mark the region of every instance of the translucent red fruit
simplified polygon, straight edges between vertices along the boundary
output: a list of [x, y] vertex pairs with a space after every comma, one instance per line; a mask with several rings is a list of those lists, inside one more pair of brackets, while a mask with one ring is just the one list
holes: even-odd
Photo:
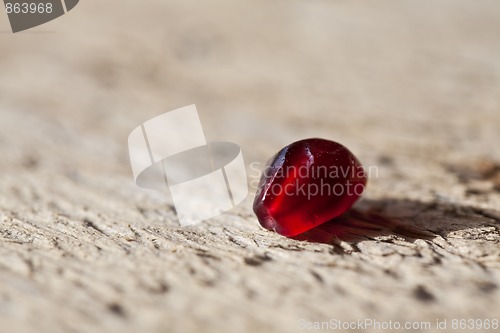
[[339, 216], [348, 210], [363, 193], [367, 182], [366, 173], [358, 160], [348, 149], [339, 143], [323, 139], [313, 138], [295, 142], [282, 149], [273, 157], [263, 173], [255, 198], [253, 209], [263, 227], [286, 236], [295, 236]]

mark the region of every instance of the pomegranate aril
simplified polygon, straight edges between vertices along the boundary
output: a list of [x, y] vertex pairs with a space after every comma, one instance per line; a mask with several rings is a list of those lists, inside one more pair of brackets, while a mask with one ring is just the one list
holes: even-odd
[[295, 142], [284, 148], [275, 155], [264, 171], [256, 195], [253, 207], [261, 225], [265, 228], [286, 236], [295, 236], [339, 216], [348, 210], [361, 195], [364, 191], [367, 179], [365, 172], [356, 157], [344, 146], [336, 142], [315, 138]]

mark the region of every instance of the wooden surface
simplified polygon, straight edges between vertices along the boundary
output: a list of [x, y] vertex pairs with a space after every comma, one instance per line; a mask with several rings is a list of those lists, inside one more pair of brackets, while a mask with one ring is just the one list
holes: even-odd
[[[297, 332], [304, 321], [356, 320], [399, 321], [435, 322], [462, 318], [500, 318], [500, 49], [500, 5], [499, 1], [249, 1], [244, 4], [231, 1], [180, 1], [82, 2], [69, 14], [28, 33], [10, 35], [5, 16], [0, 17], [0, 136], [0, 332]], [[257, 171], [272, 154], [296, 139], [319, 136], [344, 143], [366, 165], [379, 170], [370, 180], [365, 198], [355, 206], [368, 224], [387, 221], [379, 231], [357, 224], [350, 235], [325, 243], [291, 240], [260, 228], [251, 210], [252, 195], [240, 206], [219, 217], [192, 227], [179, 227], [169, 195], [140, 189], [132, 181], [126, 142], [130, 130], [157, 114], [196, 102], [208, 140], [234, 141], [242, 147], [253, 195]], [[434, 237], [407, 237], [410, 226], [429, 231]]]

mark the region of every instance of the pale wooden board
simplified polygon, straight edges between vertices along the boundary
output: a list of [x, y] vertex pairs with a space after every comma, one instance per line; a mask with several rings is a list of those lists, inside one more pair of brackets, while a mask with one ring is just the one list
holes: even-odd
[[[31, 32], [10, 35], [5, 17], [0, 15], [0, 143], [0, 332], [243, 332], [300, 331], [300, 321], [358, 320], [431, 321], [458, 318], [500, 318], [500, 173], [500, 22], [499, 1], [307, 1], [190, 2], [180, 1], [82, 2], [69, 14]], [[252, 195], [234, 210], [197, 226], [179, 228], [170, 197], [164, 193], [142, 190], [133, 184], [126, 143], [129, 131], [157, 114], [196, 102], [208, 139], [235, 142], [242, 146], [253, 194], [257, 171], [265, 160], [288, 143], [306, 137], [323, 137], [339, 141], [349, 147], [365, 165], [378, 167], [378, 174], [371, 178], [365, 199], [356, 208], [396, 220], [403, 226], [417, 226], [438, 235], [430, 239], [405, 238], [390, 230], [364, 233], [354, 241], [336, 240], [332, 245], [291, 240], [260, 228], [251, 210]]]

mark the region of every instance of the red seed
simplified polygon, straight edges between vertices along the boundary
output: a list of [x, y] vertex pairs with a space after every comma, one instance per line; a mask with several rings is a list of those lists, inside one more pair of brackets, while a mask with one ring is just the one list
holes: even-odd
[[347, 148], [340, 144], [329, 140], [314, 138], [295, 142], [279, 151], [273, 158], [264, 171], [254, 200], [253, 209], [263, 227], [286, 236], [295, 236], [339, 216], [348, 210], [363, 193], [367, 182], [366, 173], [358, 160]]

